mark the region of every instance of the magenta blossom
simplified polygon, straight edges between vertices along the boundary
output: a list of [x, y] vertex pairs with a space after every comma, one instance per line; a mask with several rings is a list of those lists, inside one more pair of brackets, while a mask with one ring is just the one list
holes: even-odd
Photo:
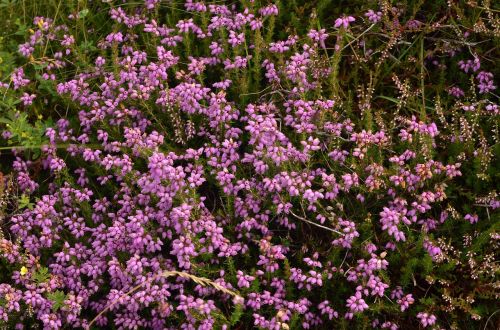
[[423, 327], [426, 327], [434, 325], [436, 321], [436, 317], [435, 315], [422, 312], [417, 314], [417, 318], [419, 319]]
[[335, 24], [334, 26], [335, 28], [339, 28], [342, 26], [345, 28], [349, 28], [347, 27], [351, 24], [350, 23], [355, 21], [355, 18], [351, 16], [344, 16], [340, 17], [335, 20]]
[[352, 312], [361, 312], [366, 309], [368, 309], [368, 306], [365, 301], [362, 297], [361, 291], [357, 291], [356, 294], [347, 299], [347, 307], [349, 307]]

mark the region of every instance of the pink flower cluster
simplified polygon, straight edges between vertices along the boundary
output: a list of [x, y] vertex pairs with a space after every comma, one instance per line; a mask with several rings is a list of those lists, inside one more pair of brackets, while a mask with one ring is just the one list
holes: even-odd
[[[392, 128], [379, 124], [369, 127], [349, 114], [338, 96], [321, 94], [331, 83], [324, 77], [332, 74], [329, 58], [324, 55], [329, 34], [320, 28], [308, 31], [306, 39], [294, 35], [256, 50], [256, 39], [279, 12], [277, 5], [239, 9], [235, 6], [185, 1], [186, 16], [169, 26], [158, 21], [154, 10], [160, 10], [160, 1], [147, 1], [135, 11], [119, 7], [109, 9], [109, 16], [119, 28], [103, 37], [91, 67], [64, 77], [59, 69], [71, 65], [75, 37], [66, 26], [58, 26], [49, 19], [35, 18], [36, 32], [18, 50], [25, 57], [36, 56], [46, 42], [59, 50], [43, 69], [43, 79], [55, 82], [57, 95], [72, 105], [76, 123], [63, 118], [45, 132], [46, 141], [39, 162], [28, 161], [19, 150], [12, 167], [19, 189], [34, 205], [10, 216], [6, 223], [10, 236], [1, 240], [2, 260], [15, 267], [10, 284], [0, 284], [0, 319], [8, 321], [12, 314], [25, 307], [45, 329], [97, 327], [127, 329], [227, 329], [232, 310], [242, 308], [247, 323], [266, 329], [284, 329], [294, 322], [306, 329], [329, 327], [340, 317], [353, 323], [361, 315], [378, 327], [396, 329], [405, 324], [378, 305], [387, 298], [393, 308], [428, 328], [439, 322], [434, 313], [412, 311], [418, 295], [404, 292], [397, 279], [399, 269], [390, 260], [399, 250], [418, 249], [436, 261], [445, 254], [432, 237], [447, 220], [447, 184], [461, 175], [461, 159], [423, 152], [429, 145], [437, 148], [445, 125], [416, 112], [398, 114]], [[39, 100], [22, 89], [32, 84], [21, 67], [11, 73], [12, 86], [1, 87], [22, 91], [22, 104], [28, 106]], [[261, 71], [267, 87], [253, 94], [242, 92], [246, 77]], [[493, 74], [482, 70], [477, 75], [481, 95], [494, 90]], [[351, 16], [341, 16], [332, 25], [342, 33], [357, 21]], [[470, 61], [459, 64], [466, 73], [479, 71], [479, 62]], [[371, 24], [381, 21], [382, 13], [370, 10], [365, 15]], [[453, 86], [448, 92], [456, 98], [464, 97], [462, 89]], [[463, 218], [474, 225], [480, 217], [468, 214]], [[55, 291], [65, 296], [57, 305], [52, 298]], [[48, 180], [36, 180], [41, 168]], [[185, 55], [186, 45], [198, 48]]]

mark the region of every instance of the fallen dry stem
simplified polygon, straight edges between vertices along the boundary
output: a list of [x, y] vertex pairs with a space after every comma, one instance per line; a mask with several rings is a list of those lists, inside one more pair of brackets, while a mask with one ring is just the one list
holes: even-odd
[[204, 286], [211, 286], [219, 291], [240, 299], [242, 298], [239, 294], [224, 287], [219, 284], [208, 279], [203, 277], [199, 277], [185, 272], [179, 271], [166, 271], [154, 276], [138, 285], [133, 288], [116, 299], [110, 304], [103, 309], [95, 318], [91, 320], [86, 329], [90, 329], [97, 319], [105, 313], [112, 307], [118, 303], [123, 297], [128, 296], [132, 294], [141, 288], [146, 284], [155, 280], [161, 277], [168, 278], [166, 277], [178, 276], [184, 278], [189, 279], [198, 284]]

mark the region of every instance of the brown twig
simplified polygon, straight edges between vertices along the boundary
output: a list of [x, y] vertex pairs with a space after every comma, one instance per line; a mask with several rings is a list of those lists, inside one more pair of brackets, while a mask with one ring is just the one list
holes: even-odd
[[105, 307], [94, 319], [92, 319], [86, 328], [88, 330], [94, 324], [97, 319], [105, 313], [111, 308], [119, 302], [123, 297], [128, 296], [132, 294], [138, 290], [146, 284], [155, 280], [161, 277], [168, 278], [166, 277], [177, 276], [195, 281], [194, 282], [203, 286], [211, 286], [217, 290], [232, 296], [236, 298], [242, 298], [239, 294], [224, 287], [219, 284], [208, 279], [203, 277], [199, 277], [185, 272], [179, 271], [167, 271], [156, 275], [138, 285], [134, 287], [130, 290], [116, 299], [110, 304]]

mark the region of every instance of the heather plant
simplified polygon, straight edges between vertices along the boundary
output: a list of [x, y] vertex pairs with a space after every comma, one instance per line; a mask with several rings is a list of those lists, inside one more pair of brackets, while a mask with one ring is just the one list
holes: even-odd
[[0, 181], [1, 256], [0, 319], [5, 328], [164, 329], [338, 329], [351, 328], [408, 329], [494, 329], [500, 323], [498, 254], [500, 237], [498, 185], [499, 120], [498, 69], [499, 9], [488, 1], [466, 3], [454, 1], [357, 2], [303, 1], [181, 1], [148, 0], [55, 2], [42, 8], [35, 1], [3, 1], [4, 27], [0, 55], [7, 65], [0, 69], [0, 112], [2, 163]]

